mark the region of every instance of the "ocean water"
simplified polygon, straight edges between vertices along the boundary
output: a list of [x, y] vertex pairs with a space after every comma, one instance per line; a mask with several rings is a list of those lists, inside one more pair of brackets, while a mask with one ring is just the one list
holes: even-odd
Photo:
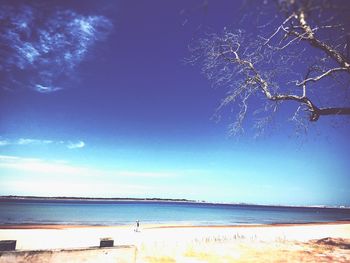
[[72, 201], [52, 200], [48, 201], [38, 200], [33, 201], [25, 200], [0, 200], [0, 224], [49, 224], [106, 225], [121, 225], [134, 224], [135, 220], [139, 220], [143, 223], [157, 223], [203, 225], [226, 225], [249, 224], [296, 223], [337, 221], [350, 220], [350, 209], [320, 208], [283, 207], [269, 206], [234, 205], [218, 204], [167, 202], [113, 201]]

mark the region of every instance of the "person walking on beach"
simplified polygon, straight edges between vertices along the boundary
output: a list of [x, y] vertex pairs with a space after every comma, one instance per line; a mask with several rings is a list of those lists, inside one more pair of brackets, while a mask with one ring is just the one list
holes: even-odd
[[139, 228], [140, 224], [138, 219], [136, 222], [136, 227], [135, 232], [139, 232]]

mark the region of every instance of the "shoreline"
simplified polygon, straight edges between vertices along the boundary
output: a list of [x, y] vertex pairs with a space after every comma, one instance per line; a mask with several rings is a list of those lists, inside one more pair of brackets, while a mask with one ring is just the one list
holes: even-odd
[[[142, 229], [161, 229], [184, 228], [255, 228], [282, 227], [305, 226], [331, 225], [345, 225], [350, 224], [350, 220], [345, 220], [343, 221], [335, 221], [319, 222], [283, 223], [259, 224], [242, 224], [214, 225], [191, 225], [159, 223], [160, 224], [147, 224], [149, 223], [142, 224]], [[135, 226], [132, 224], [108, 225], [88, 225], [65, 224], [25, 224], [0, 224], [0, 229], [6, 230], [7, 229], [57, 229], [68, 229], [91, 228], [129, 228]]]

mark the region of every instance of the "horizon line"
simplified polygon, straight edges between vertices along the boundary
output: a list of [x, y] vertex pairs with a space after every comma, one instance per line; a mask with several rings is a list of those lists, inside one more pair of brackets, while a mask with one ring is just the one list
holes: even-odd
[[122, 200], [129, 201], [160, 201], [181, 202], [194, 203], [205, 204], [238, 205], [253, 206], [274, 207], [307, 208], [327, 208], [346, 209], [350, 209], [350, 206], [342, 205], [294, 205], [272, 204], [259, 204], [255, 203], [235, 202], [217, 202], [202, 200], [195, 200], [183, 198], [170, 198], [148, 197], [143, 198], [139, 197], [93, 197], [71, 196], [46, 196], [24, 195], [25, 196], [19, 195], [0, 195], [0, 199], [8, 198], [11, 199], [46, 199], [50, 200], [54, 199], [59, 200], [92, 200], [90, 201], [97, 200], [106, 200], [124, 201]]

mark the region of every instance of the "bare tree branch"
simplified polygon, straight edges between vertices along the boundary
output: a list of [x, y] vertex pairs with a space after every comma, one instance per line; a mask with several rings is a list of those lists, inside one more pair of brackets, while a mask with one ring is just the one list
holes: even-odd
[[297, 86], [301, 86], [307, 84], [307, 82], [316, 82], [325, 77], [330, 75], [335, 72], [340, 71], [346, 71], [349, 69], [345, 68], [333, 68], [316, 77], [308, 78], [299, 83], [298, 81], [296, 84]]
[[284, 27], [284, 25], [294, 17], [295, 17], [295, 14], [294, 13], [292, 14], [283, 21], [282, 23], [269, 38], [268, 37], [264, 43], [264, 45], [268, 44], [270, 42], [272, 38], [276, 36], [280, 31], [282, 28], [285, 32], [287, 30]]
[[[300, 128], [307, 128], [300, 120], [302, 109], [309, 115], [309, 121], [316, 122], [321, 116], [336, 115], [350, 115], [350, 100], [343, 100], [348, 97], [350, 78], [350, 41], [350, 37], [345, 28], [349, 23], [342, 21], [337, 12], [341, 9], [329, 0], [320, 1], [314, 0], [297, 1], [293, 0], [282, 0], [277, 2], [277, 18], [280, 22], [276, 25], [270, 17], [264, 25], [256, 28], [263, 30], [266, 37], [247, 33], [241, 30], [231, 30], [224, 28], [223, 32], [218, 34], [209, 34], [204, 38], [200, 39], [196, 47], [191, 49], [193, 55], [191, 62], [202, 64], [202, 71], [215, 87], [220, 86], [228, 88], [227, 96], [222, 100], [217, 110], [219, 111], [229, 105], [233, 105], [236, 109], [235, 121], [230, 125], [230, 133], [236, 134], [243, 130], [243, 123], [251, 107], [256, 108], [257, 97], [270, 103], [274, 107], [263, 107], [259, 114], [267, 114], [267, 116], [258, 117], [255, 127], [262, 129], [262, 124], [266, 124], [272, 113], [276, 112], [277, 106], [285, 102], [294, 102], [296, 106], [291, 120], [295, 121]], [[302, 81], [295, 81], [295, 79], [302, 79]], [[265, 32], [270, 28], [269, 32]]]
[[297, 16], [298, 19], [302, 29], [307, 36], [308, 37], [303, 37], [302, 39], [306, 40], [313, 46], [322, 50], [336, 61], [337, 61], [340, 66], [344, 68], [350, 73], [350, 62], [347, 61], [345, 57], [343, 57], [341, 53], [334, 49], [330, 46], [316, 38], [310, 26], [307, 22], [306, 18], [306, 14], [304, 10], [302, 9]]

